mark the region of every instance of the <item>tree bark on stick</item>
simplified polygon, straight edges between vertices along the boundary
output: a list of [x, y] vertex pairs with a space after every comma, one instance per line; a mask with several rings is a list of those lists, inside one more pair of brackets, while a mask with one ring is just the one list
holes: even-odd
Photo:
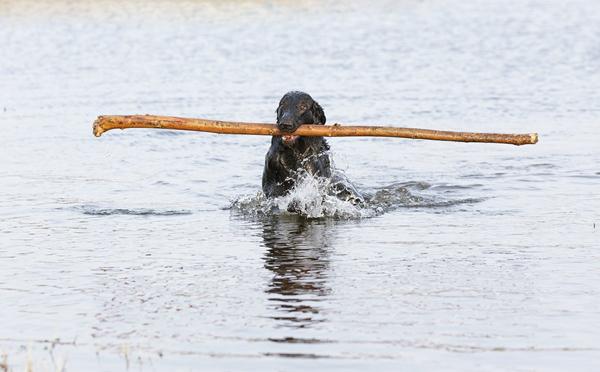
[[[459, 132], [412, 128], [374, 126], [355, 126], [335, 124], [326, 126], [322, 125], [305, 125], [300, 126], [293, 134], [300, 136], [344, 137], [355, 136], [392, 137], [431, 140], [463, 142], [500, 143], [517, 145], [534, 144], [538, 141], [538, 133], [514, 134]], [[147, 128], [181, 130], [198, 131], [227, 134], [262, 135], [279, 136], [291, 133], [283, 133], [273, 124], [218, 121], [214, 120], [147, 115], [139, 115], [119, 116], [113, 115], [111, 116], [99, 116], [93, 125], [93, 131], [95, 136], [99, 137], [105, 132], [112, 129], [141, 128]]]

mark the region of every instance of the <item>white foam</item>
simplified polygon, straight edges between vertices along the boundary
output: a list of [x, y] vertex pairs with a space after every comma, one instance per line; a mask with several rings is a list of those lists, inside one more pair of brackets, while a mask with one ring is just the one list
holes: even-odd
[[439, 195], [426, 195], [420, 194], [432, 186], [422, 182], [410, 182], [394, 184], [374, 190], [372, 194], [366, 195], [364, 203], [357, 204], [337, 197], [334, 185], [340, 182], [349, 182], [342, 173], [336, 174], [336, 179], [317, 177], [304, 172], [297, 177], [296, 185], [285, 196], [274, 198], [267, 198], [262, 192], [252, 195], [240, 197], [232, 203], [232, 208], [246, 215], [257, 216], [268, 216], [286, 214], [293, 214], [308, 218], [358, 219], [377, 216], [389, 211], [402, 207], [419, 208], [446, 208], [465, 203], [475, 203], [481, 200], [471, 198], [450, 200]]
[[285, 196], [268, 199], [262, 192], [252, 196], [243, 196], [233, 202], [233, 207], [246, 214], [259, 215], [290, 214], [297, 214], [309, 218], [318, 218], [329, 217], [343, 219], [351, 219], [369, 217], [374, 213], [369, 209], [355, 206], [352, 202], [340, 199], [334, 195], [331, 189], [331, 180], [327, 178], [317, 177], [304, 172], [298, 176], [295, 186]]

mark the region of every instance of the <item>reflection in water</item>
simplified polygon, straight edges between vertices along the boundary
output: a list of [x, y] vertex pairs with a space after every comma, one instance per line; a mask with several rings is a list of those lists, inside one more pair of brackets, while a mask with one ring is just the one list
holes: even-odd
[[319, 220], [310, 220], [292, 216], [279, 216], [263, 221], [263, 238], [267, 251], [264, 257], [266, 268], [274, 273], [273, 277], [266, 291], [269, 295], [270, 304], [280, 315], [272, 316], [284, 326], [302, 328], [325, 320], [318, 304], [331, 292], [327, 282], [329, 267], [329, 244], [331, 237], [331, 221]]

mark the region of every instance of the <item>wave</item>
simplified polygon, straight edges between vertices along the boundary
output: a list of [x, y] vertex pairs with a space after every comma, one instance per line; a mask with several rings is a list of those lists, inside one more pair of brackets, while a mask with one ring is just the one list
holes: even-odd
[[151, 216], [166, 216], [189, 215], [193, 213], [190, 210], [178, 209], [163, 209], [137, 208], [101, 208], [90, 206], [81, 206], [76, 208], [86, 215], [102, 216], [117, 215]]
[[[261, 192], [251, 195], [243, 195], [232, 202], [231, 209], [243, 215], [258, 217], [278, 215], [290, 215], [295, 214], [307, 218], [357, 219], [375, 217], [400, 208], [447, 208], [462, 204], [471, 204], [481, 202], [482, 198], [468, 198], [450, 199], [437, 194], [429, 195], [422, 195], [424, 191], [438, 191], [443, 192], [449, 189], [465, 190], [473, 186], [459, 186], [445, 185], [433, 186], [425, 182], [415, 182], [397, 183], [382, 187], [370, 189], [362, 193], [364, 201], [360, 203], [350, 200], [344, 200], [337, 197], [331, 180], [306, 174], [301, 176], [293, 189], [285, 196], [274, 198], [268, 198]], [[349, 187], [354, 188], [350, 183]]]

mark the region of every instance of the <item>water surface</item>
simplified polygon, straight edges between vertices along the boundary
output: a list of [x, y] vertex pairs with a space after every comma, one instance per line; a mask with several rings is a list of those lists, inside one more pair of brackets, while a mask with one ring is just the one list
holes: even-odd
[[[271, 2], [267, 1], [56, 1], [0, 1], [0, 143], [0, 351], [14, 370], [23, 370], [29, 361], [37, 372], [66, 363], [67, 370], [362, 370], [476, 370], [597, 371], [600, 367], [600, 211], [600, 7], [594, 0], [480, 1]], [[269, 138], [144, 130], [111, 131], [99, 139], [92, 137], [91, 123], [98, 114], [156, 114], [272, 122], [279, 97], [292, 89], [306, 90], [324, 107], [329, 123], [386, 124], [469, 131], [540, 132], [540, 144], [523, 147], [362, 138], [330, 139], [335, 163], [363, 192], [380, 197], [372, 213], [351, 213], [342, 204], [311, 218], [261, 212], [260, 180]], [[305, 188], [302, 195], [309, 198], [316, 190]]]

